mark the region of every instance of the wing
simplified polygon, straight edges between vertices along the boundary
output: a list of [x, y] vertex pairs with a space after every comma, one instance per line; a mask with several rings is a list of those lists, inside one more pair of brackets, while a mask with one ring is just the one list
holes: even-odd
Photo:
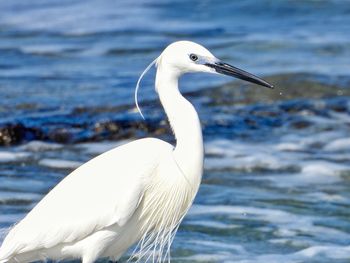
[[89, 161], [71, 173], [40, 201], [27, 216], [12, 229], [4, 241], [0, 254], [12, 255], [31, 251], [42, 248], [49, 248], [61, 243], [72, 242], [80, 240], [94, 232], [115, 224], [122, 226], [130, 219], [137, 207], [149, 182], [161, 156], [172, 151], [172, 146], [160, 140], [149, 138], [135, 141], [109, 151]]

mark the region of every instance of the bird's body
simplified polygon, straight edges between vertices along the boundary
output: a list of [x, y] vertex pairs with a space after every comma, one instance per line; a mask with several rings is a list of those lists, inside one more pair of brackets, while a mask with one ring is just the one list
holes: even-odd
[[[160, 234], [168, 235], [173, 229], [186, 211], [195, 193], [177, 167], [172, 145], [158, 139], [148, 138], [135, 141], [109, 151], [84, 164], [68, 176], [49, 193], [10, 233], [4, 243], [1, 251], [9, 262], [28, 262], [40, 259], [51, 258], [55, 259], [68, 258], [78, 258], [82, 257], [84, 262], [92, 262], [98, 257], [109, 257], [117, 260], [133, 243], [144, 237], [145, 233], [151, 229], [158, 229], [162, 231], [169, 231]], [[114, 175], [115, 166], [124, 171], [123, 176]], [[135, 159], [133, 165], [129, 164], [129, 159]], [[169, 200], [179, 200], [178, 196], [182, 202], [169, 202]], [[160, 217], [170, 222], [158, 221]], [[80, 185], [82, 179], [85, 185]], [[155, 212], [154, 205], [158, 208]]]
[[[170, 45], [157, 60], [156, 89], [176, 138], [176, 147], [158, 139], [150, 138], [137, 140], [106, 152], [86, 163], [71, 173], [41, 200], [26, 217], [11, 229], [0, 249], [0, 263], [27, 262], [48, 259], [58, 259], [81, 258], [84, 263], [91, 263], [102, 256], [116, 261], [129, 247], [138, 242], [138, 252], [134, 258], [162, 262], [169, 254], [169, 249], [175, 233], [181, 221], [191, 205], [199, 187], [203, 168], [203, 142], [199, 118], [193, 106], [181, 94], [178, 88], [178, 79], [183, 73], [195, 71], [213, 72], [214, 65], [195, 64], [186, 65], [189, 54], [192, 57], [191, 49], [195, 49], [203, 57], [213, 62], [215, 58], [212, 54], [200, 45], [185, 40]], [[178, 59], [182, 54], [186, 54], [186, 58]], [[223, 64], [216, 63], [222, 71]]]

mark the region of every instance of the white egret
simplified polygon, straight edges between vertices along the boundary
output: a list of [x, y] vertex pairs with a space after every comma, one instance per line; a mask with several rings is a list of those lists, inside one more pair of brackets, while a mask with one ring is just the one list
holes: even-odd
[[196, 110], [181, 94], [178, 87], [178, 79], [182, 74], [190, 72], [201, 72], [218, 73], [232, 76], [264, 86], [272, 88], [271, 84], [251, 74], [220, 61], [205, 48], [198, 44], [187, 41], [180, 41], [169, 45], [155, 61], [157, 70], [155, 87], [176, 138], [176, 146], [155, 138], [147, 138], [134, 141], [108, 151], [85, 163], [66, 177], [52, 190], [17, 224], [9, 232], [0, 249], [0, 263], [27, 262], [49, 259], [55, 260], [81, 258], [83, 263], [91, 263], [102, 257], [117, 261], [133, 244], [138, 244], [133, 257], [137, 260], [160, 262], [170, 258], [169, 254], [170, 246], [180, 223], [191, 205], [199, 187], [203, 169], [203, 144], [201, 126]]

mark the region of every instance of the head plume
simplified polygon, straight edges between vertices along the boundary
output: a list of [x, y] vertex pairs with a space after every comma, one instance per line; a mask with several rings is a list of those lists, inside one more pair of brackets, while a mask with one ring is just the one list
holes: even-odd
[[138, 80], [136, 85], [134, 97], [135, 101], [135, 105], [136, 105], [138, 111], [143, 119], [145, 120], [145, 118], [139, 106], [138, 101], [138, 92], [140, 83], [145, 74], [147, 73], [152, 66], [156, 64], [157, 66], [157, 62], [158, 58], [157, 58], [151, 62], [145, 69], [141, 74]]

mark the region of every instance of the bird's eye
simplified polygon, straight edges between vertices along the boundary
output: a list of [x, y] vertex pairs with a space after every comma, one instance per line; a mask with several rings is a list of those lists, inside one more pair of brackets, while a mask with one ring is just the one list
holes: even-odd
[[189, 56], [192, 61], [197, 61], [198, 60], [198, 56], [194, 54], [190, 54]]

